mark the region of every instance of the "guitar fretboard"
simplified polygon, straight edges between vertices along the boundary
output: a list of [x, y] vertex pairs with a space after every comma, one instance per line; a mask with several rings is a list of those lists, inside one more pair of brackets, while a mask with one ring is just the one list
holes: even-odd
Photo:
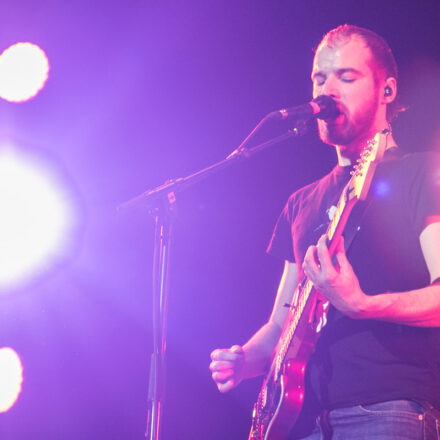
[[[294, 299], [288, 312], [287, 324], [285, 326], [273, 361], [274, 375], [275, 380], [278, 380], [282, 367], [284, 361], [297, 327], [313, 288], [312, 282], [306, 277], [299, 285], [294, 295]], [[336, 231], [347, 205], [346, 200], [346, 191], [350, 184], [349, 182], [344, 189], [340, 197], [333, 215], [326, 232], [327, 239], [329, 243], [333, 240]]]

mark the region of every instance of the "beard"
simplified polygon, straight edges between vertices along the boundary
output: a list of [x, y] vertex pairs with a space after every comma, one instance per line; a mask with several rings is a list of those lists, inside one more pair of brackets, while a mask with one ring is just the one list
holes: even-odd
[[358, 148], [358, 140], [362, 143], [371, 137], [379, 101], [377, 94], [373, 94], [369, 100], [365, 102], [361, 109], [355, 110], [351, 116], [345, 108], [339, 108], [341, 114], [336, 118], [332, 120], [318, 120], [318, 129], [320, 138], [324, 143], [332, 145], [349, 148], [351, 144]]

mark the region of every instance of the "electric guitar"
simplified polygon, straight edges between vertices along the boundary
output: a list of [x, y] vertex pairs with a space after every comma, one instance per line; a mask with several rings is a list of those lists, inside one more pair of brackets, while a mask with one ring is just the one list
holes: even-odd
[[[311, 281], [305, 275], [297, 286], [290, 304], [286, 304], [288, 311], [280, 338], [272, 355], [270, 368], [253, 409], [251, 430], [247, 440], [286, 440], [300, 413], [304, 397], [304, 377], [306, 365], [313, 352], [322, 329], [326, 325], [329, 302], [315, 290]], [[386, 146], [386, 140], [390, 130], [383, 130], [367, 143], [351, 174], [351, 178], [344, 188], [339, 200], [333, 217], [326, 231], [329, 252], [332, 257], [344, 229], [351, 211], [357, 202], [366, 198], [377, 165], [382, 159]]]

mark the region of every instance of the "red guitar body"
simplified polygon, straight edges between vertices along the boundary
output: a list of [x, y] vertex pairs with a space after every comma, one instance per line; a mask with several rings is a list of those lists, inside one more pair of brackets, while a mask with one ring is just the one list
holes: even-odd
[[316, 305], [322, 304], [317, 293], [313, 292], [299, 322], [280, 374], [278, 378], [270, 374], [264, 381], [260, 395], [254, 407], [253, 420], [249, 440], [285, 440], [296, 422], [300, 413], [304, 398], [305, 376], [305, 369], [314, 350], [319, 334], [318, 328], [320, 320], [316, 312]]

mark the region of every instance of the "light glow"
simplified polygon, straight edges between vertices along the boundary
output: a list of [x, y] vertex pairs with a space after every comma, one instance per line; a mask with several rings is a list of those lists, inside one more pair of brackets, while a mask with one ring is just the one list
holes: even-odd
[[27, 42], [21, 42], [13, 45], [6, 49], [0, 56], [0, 97], [10, 102], [21, 102], [26, 101], [34, 97], [44, 86], [48, 78], [49, 70], [49, 64], [48, 59], [44, 51], [37, 45]]
[[376, 181], [373, 188], [373, 192], [376, 198], [380, 199], [384, 199], [390, 196], [392, 191], [391, 185], [388, 181], [383, 179], [380, 179]]
[[25, 280], [48, 267], [52, 259], [60, 253], [63, 244], [69, 236], [69, 230], [72, 223], [72, 210], [70, 205], [66, 202], [61, 183], [56, 181], [49, 172], [34, 162], [10, 149], [0, 147], [0, 205], [1, 209], [0, 222], [0, 291]]
[[16, 402], [22, 389], [23, 375], [23, 367], [19, 356], [12, 348], [4, 347], [0, 349], [0, 413], [8, 411]]

